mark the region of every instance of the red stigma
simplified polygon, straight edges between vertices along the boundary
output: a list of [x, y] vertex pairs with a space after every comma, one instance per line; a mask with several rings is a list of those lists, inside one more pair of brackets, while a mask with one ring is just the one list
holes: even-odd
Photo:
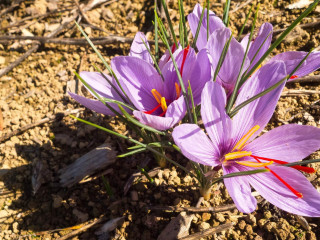
[[[175, 43], [174, 43], [171, 49], [171, 52], [173, 55], [174, 51], [175, 53], [176, 47]], [[170, 55], [167, 61], [167, 62], [171, 59], [171, 55]]]
[[190, 46], [188, 45], [183, 51], [183, 57], [181, 67], [180, 73], [182, 77], [183, 70], [187, 55], [189, 51]]
[[[302, 198], [303, 197], [302, 193], [301, 193], [296, 190], [291, 186], [277, 174], [272, 170], [269, 167], [265, 166], [265, 168], [269, 170], [278, 180], [282, 183], [295, 195], [299, 198]], [[254, 158], [254, 159], [260, 163], [262, 162], [259, 159], [259, 158], [263, 160], [267, 160], [260, 157], [257, 157], [252, 155], [250, 156]]]
[[291, 79], [295, 79], [299, 77], [297, 75], [293, 75], [289, 78]]
[[147, 114], [152, 114], [154, 112], [162, 105], [160, 104], [159, 103], [156, 107], [149, 111], [148, 111], [143, 112]]

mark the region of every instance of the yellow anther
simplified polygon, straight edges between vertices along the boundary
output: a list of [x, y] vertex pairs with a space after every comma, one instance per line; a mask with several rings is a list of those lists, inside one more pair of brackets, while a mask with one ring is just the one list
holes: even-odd
[[161, 97], [161, 107], [164, 112], [166, 112], [167, 108], [167, 106], [166, 102], [165, 97]]
[[225, 161], [229, 160], [236, 159], [244, 157], [249, 156], [253, 153], [249, 151], [240, 151], [238, 152], [232, 152], [225, 155]]
[[272, 164], [274, 162], [272, 161], [264, 163], [253, 162], [247, 161], [236, 161], [237, 164], [238, 162], [238, 164], [250, 167], [256, 167], [254, 168], [261, 167], [265, 167]]
[[160, 93], [155, 89], [152, 89], [151, 91], [154, 97], [159, 104], [161, 103], [161, 99], [162, 97]]
[[232, 151], [237, 150], [242, 150], [247, 141], [251, 138], [254, 133], [259, 130], [260, 126], [258, 125], [255, 126], [248, 131], [237, 143], [232, 150]]
[[181, 97], [180, 96], [180, 93], [181, 91], [179, 86], [178, 83], [175, 83], [176, 93], [177, 98]]

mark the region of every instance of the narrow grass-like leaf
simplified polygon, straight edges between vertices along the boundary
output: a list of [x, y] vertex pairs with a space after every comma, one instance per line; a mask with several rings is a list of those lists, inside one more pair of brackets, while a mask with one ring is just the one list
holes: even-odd
[[216, 81], [216, 79], [221, 68], [225, 58], [231, 42], [232, 38], [232, 34], [231, 34], [229, 39], [228, 40], [225, 44], [223, 50], [221, 54], [216, 68], [214, 74], [213, 81]]
[[124, 135], [118, 133], [111, 130], [98, 125], [87, 121], [83, 119], [75, 117], [76, 116], [70, 115], [69, 116], [83, 123], [87, 124], [91, 126], [99, 129], [121, 138], [128, 140], [128, 141], [141, 146], [147, 149], [153, 153], [157, 155], [166, 159], [167, 161], [180, 168], [184, 171], [192, 176], [196, 176], [193, 174], [188, 170], [180, 164], [167, 157], [165, 154], [163, 154], [156, 150], [146, 144], [140, 142], [134, 139], [128, 137]]
[[95, 46], [87, 35], [81, 27], [76, 21], [75, 23], [78, 28], [89, 44], [92, 48], [103, 63], [109, 72], [115, 79], [119, 87], [125, 96], [129, 99], [127, 95], [123, 89], [117, 77], [114, 73], [110, 66], [109, 65], [101, 54]]
[[217, 182], [218, 181], [228, 178], [236, 177], [241, 176], [245, 176], [255, 174], [267, 172], [271, 171], [267, 169], [258, 169], [256, 170], [244, 171], [232, 173], [224, 175], [218, 178], [215, 178], [212, 183], [213, 184]]
[[[155, 17], [154, 21], [155, 33], [155, 58], [157, 63], [159, 60], [159, 52], [158, 37], [158, 22], [156, 20], [156, 14]], [[154, 10], [156, 13], [157, 9], [157, 0], [155, 0], [154, 3]]]
[[[183, 48], [185, 47], [184, 40], [184, 35], [183, 26], [182, 19], [180, 16], [179, 23], [179, 37], [180, 41], [179, 39], [180, 44], [182, 47]], [[181, 12], [180, 15], [181, 17]], [[180, 12], [180, 9], [179, 10]]]
[[162, 1], [162, 5], [167, 19], [171, 34], [172, 37], [174, 42], [176, 45], [177, 47], [178, 45], [178, 44], [176, 36], [174, 32], [173, 26], [168, 10], [166, 3], [166, 1], [164, 0], [160, 0]]
[[183, 2], [182, 0], [179, 0], [180, 18], [181, 16], [182, 21], [184, 36], [185, 47], [186, 46], [188, 46], [188, 37], [187, 28], [186, 24], [184, 11]]
[[[164, 37], [164, 42], [168, 50], [172, 61], [174, 65], [175, 70], [177, 74], [183, 97], [184, 97], [185, 102], [188, 114], [188, 115], [190, 122], [192, 122], [192, 118], [189, 103], [189, 101], [184, 84], [182, 78], [182, 77], [179, 70], [176, 62], [172, 52], [167, 39], [165, 38]], [[157, 20], [159, 23], [159, 28], [163, 36], [163, 25], [161, 20], [157, 15]], [[178, 46], [177, 44], [176, 46]]]
[[147, 45], [145, 41], [141, 38], [141, 39], [143, 42], [145, 46], [153, 61], [155, 66], [163, 81], [164, 81], [164, 78], [158, 64], [156, 59], [155, 56], [153, 56], [150, 49]]
[[308, 160], [298, 161], [290, 163], [285, 164], [281, 164], [278, 166], [285, 166], [289, 167], [301, 165], [305, 165], [313, 163], [319, 163], [320, 161], [320, 159], [314, 159], [312, 160]]
[[193, 121], [196, 125], [197, 123], [197, 116], [195, 108], [193, 95], [191, 87], [190, 80], [188, 80], [188, 94], [191, 100], [192, 108], [193, 117]]
[[124, 110], [122, 106], [118, 104], [118, 106], [121, 111], [128, 120], [136, 125], [149, 131], [154, 132], [161, 135], [166, 135], [166, 133], [155, 129], [142, 123], [135, 119], [128, 113]]
[[253, 23], [252, 25], [250, 34], [246, 48], [246, 49], [242, 62], [240, 70], [238, 74], [238, 75], [235, 86], [232, 93], [230, 98], [228, 101], [226, 109], [227, 113], [229, 113], [236, 99], [236, 96], [240, 87], [241, 78], [242, 74], [243, 67], [249, 51], [250, 44], [252, 39], [255, 26], [257, 18], [260, 5], [259, 3], [258, 5], [255, 14]]
[[239, 32], [238, 37], [238, 41], [240, 41], [240, 39], [246, 24], [249, 17], [252, 11], [253, 7], [253, 5], [252, 5], [247, 15], [246, 16], [244, 23], [242, 26], [241, 30]]
[[154, 179], [150, 177], [147, 171], [143, 168], [141, 168], [139, 167], [140, 172], [151, 182], [149, 183], [154, 183]]
[[224, 10], [223, 17], [223, 23], [227, 26], [228, 26], [229, 18], [229, 13], [231, 0], [227, 0]]
[[192, 44], [192, 48], [194, 48], [195, 50], [197, 41], [198, 38], [202, 23], [204, 15], [205, 9], [205, 7], [203, 7], [200, 18], [197, 28], [195, 36]]
[[136, 149], [132, 151], [116, 156], [119, 158], [121, 158], [129, 156], [142, 152], [146, 151], [146, 148], [138, 148], [140, 149]]
[[293, 28], [301, 22], [304, 17], [305, 17], [314, 10], [314, 9], [318, 4], [320, 0], [315, 0], [290, 26], [282, 33], [270, 47], [265, 53], [259, 60], [252, 68], [243, 78], [244, 80], [242, 81], [246, 81], [255, 71], [266, 58], [282, 41], [293, 29]]

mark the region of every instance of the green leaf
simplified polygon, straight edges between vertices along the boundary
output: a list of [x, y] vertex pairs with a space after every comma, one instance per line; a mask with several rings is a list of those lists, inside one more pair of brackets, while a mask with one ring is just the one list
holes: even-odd
[[[159, 60], [159, 52], [158, 37], [158, 22], [156, 20], [156, 13], [155, 15], [154, 25], [155, 27], [155, 58], [157, 63]], [[157, 10], [157, 0], [155, 0], [154, 3], [154, 11], [156, 12]]]
[[164, 0], [160, 0], [162, 1], [162, 5], [167, 19], [171, 34], [175, 44], [176, 44], [177, 47], [178, 45], [178, 44], [176, 36], [174, 32], [174, 31], [171, 19], [170, 18], [170, 17], [166, 3], [166, 1]]
[[243, 25], [242, 26], [241, 30], [239, 32], [238, 37], [238, 41], [240, 41], [240, 39], [246, 24], [249, 17], [252, 11], [253, 7], [253, 5], [252, 5], [247, 15], [246, 14], [246, 18]]
[[223, 22], [228, 28], [229, 17], [229, 13], [231, 0], [227, 0], [224, 10], [223, 17]]
[[139, 153], [146, 151], [146, 148], [140, 148], [135, 150], [116, 156], [119, 158], [121, 158], [133, 155]]
[[195, 108], [193, 95], [191, 87], [190, 80], [188, 80], [189, 85], [188, 88], [188, 94], [191, 100], [192, 105], [193, 121], [193, 122], [197, 124], [197, 116]]
[[301, 165], [305, 165], [313, 163], [319, 163], [320, 161], [320, 159], [315, 159], [311, 160], [308, 160], [298, 161], [290, 163], [278, 165], [281, 166], [285, 166], [289, 167]]
[[198, 38], [202, 23], [203, 20], [205, 7], [203, 7], [200, 18], [197, 28], [195, 36], [193, 41], [192, 48], [196, 49], [194, 48], [196, 48], [196, 43]]
[[267, 169], [258, 169], [256, 170], [244, 171], [232, 173], [221, 176], [223, 177], [216, 178], [214, 179], [212, 184], [213, 184], [218, 181], [228, 178], [236, 177], [241, 176], [245, 176], [255, 174], [267, 172], [269, 172], [269, 170]]

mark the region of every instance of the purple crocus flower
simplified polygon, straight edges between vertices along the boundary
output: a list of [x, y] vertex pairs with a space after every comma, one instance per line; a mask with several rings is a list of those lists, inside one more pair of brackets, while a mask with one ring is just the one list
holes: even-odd
[[[144, 34], [139, 32], [135, 37], [130, 50], [129, 56], [121, 56], [113, 58], [111, 62], [111, 66], [120, 83], [131, 102], [137, 110], [133, 112], [134, 116], [142, 123], [160, 130], [166, 130], [171, 128], [183, 118], [186, 112], [186, 106], [181, 91], [181, 87], [171, 58], [167, 50], [159, 62], [159, 67], [162, 73], [163, 79], [154, 67], [152, 59], [145, 45], [149, 46], [148, 42]], [[189, 46], [184, 49], [178, 46], [173, 45], [171, 49], [183, 80], [184, 86], [186, 90], [190, 82], [195, 104], [199, 104], [202, 90], [205, 83], [211, 79], [212, 75], [211, 66], [206, 49], [201, 50], [198, 54]], [[122, 101], [123, 96], [115, 80], [111, 77], [107, 76], [112, 83], [118, 90], [118, 92], [106, 81], [100, 73], [94, 72], [81, 72], [80, 75], [100, 96], [117, 100]], [[75, 100], [94, 111], [108, 115], [114, 115], [111, 111], [99, 101], [85, 98], [73, 93], [69, 93]], [[117, 112], [119, 110], [116, 104], [110, 104]], [[117, 93], [120, 92], [122, 96]]]
[[[214, 72], [215, 70], [223, 49], [231, 34], [231, 32], [213, 12], [209, 12], [209, 30], [210, 36], [207, 42], [207, 30], [206, 9], [205, 11], [203, 21], [201, 26], [197, 43], [197, 48], [200, 49], [207, 48], [213, 63], [212, 66]], [[249, 38], [249, 34], [243, 38], [240, 44], [233, 36], [224, 62], [221, 67], [217, 80], [227, 91], [228, 96], [232, 93], [240, 70]], [[245, 71], [250, 71], [252, 67], [253, 67], [269, 48], [272, 40], [273, 26], [269, 23], [264, 23], [260, 28], [256, 38], [253, 39], [249, 46], [249, 51], [245, 60], [242, 73]], [[282, 53], [270, 59], [270, 61], [275, 61], [280, 60], [284, 61], [288, 75], [295, 68], [306, 55], [306, 52], [298, 51], [291, 51], [289, 52]], [[299, 69], [291, 78], [290, 80], [302, 77], [320, 68], [320, 52], [314, 52], [309, 55], [307, 59]], [[193, 12], [188, 15], [188, 20], [194, 37], [197, 28], [202, 10], [201, 6], [197, 4], [194, 9]]]
[[[226, 174], [263, 168], [268, 168], [269, 172], [223, 179], [225, 185], [231, 197], [239, 210], [245, 213], [249, 213], [255, 210], [257, 204], [256, 200], [251, 194], [251, 186], [255, 189], [267, 200], [276, 206], [291, 213], [305, 216], [320, 217], [320, 195], [317, 191], [299, 170], [310, 173], [315, 172], [313, 168], [298, 166], [290, 168], [279, 166], [282, 164], [301, 160], [320, 148], [320, 129], [312, 126], [304, 126], [293, 124], [281, 126], [270, 131], [257, 138], [266, 125], [273, 113], [283, 88], [284, 84], [260, 98], [245, 106], [231, 119], [227, 114], [225, 110], [227, 98], [225, 91], [221, 85], [216, 82], [208, 82], [204, 88], [201, 101], [201, 115], [206, 130], [210, 138], [196, 124], [183, 124], [175, 128], [172, 134], [175, 142], [180, 148], [183, 154], [192, 161], [212, 167], [221, 166], [224, 174]], [[255, 73], [243, 86], [243, 90], [239, 94], [235, 105], [237, 105], [249, 98], [266, 89], [286, 76], [286, 65], [281, 61], [273, 61], [262, 67], [260, 71]]]

